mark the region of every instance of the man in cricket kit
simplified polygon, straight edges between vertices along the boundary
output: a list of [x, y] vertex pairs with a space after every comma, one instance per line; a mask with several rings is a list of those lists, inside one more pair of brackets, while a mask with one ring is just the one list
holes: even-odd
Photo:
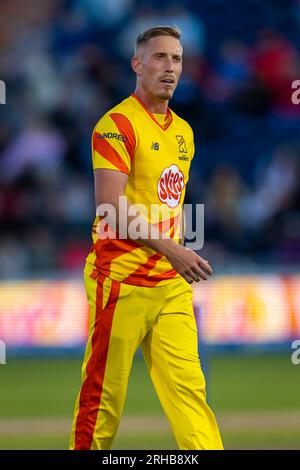
[[[151, 379], [180, 449], [223, 449], [222, 442], [214, 415], [206, 401], [205, 381], [199, 361], [197, 329], [192, 304], [192, 283], [207, 279], [212, 273], [209, 263], [193, 251], [183, 246], [181, 228], [181, 213], [191, 161], [194, 155], [193, 131], [187, 122], [178, 116], [168, 106], [182, 72], [182, 49], [179, 29], [175, 27], [157, 27], [145, 31], [137, 37], [135, 54], [131, 63], [137, 79], [135, 92], [104, 115], [97, 124], [92, 134], [92, 151], [97, 212], [92, 232], [93, 244], [86, 261], [84, 272], [85, 285], [90, 309], [89, 333], [82, 370], [82, 385], [76, 401], [69, 449], [111, 449], [122, 414], [133, 357], [140, 345]], [[142, 232], [133, 231], [136, 218], [131, 209], [137, 205], [143, 207]], [[106, 219], [101, 212], [102, 204], [113, 209]], [[127, 202], [126, 211], [120, 205], [125, 198]], [[154, 206], [167, 211], [151, 211]], [[105, 219], [106, 229], [101, 224]]]

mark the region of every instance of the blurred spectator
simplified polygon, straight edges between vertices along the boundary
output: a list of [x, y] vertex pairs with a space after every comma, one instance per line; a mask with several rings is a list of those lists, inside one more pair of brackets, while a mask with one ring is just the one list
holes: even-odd
[[254, 72], [259, 79], [265, 84], [272, 94], [274, 110], [283, 113], [286, 111], [295, 112], [300, 116], [300, 109], [294, 106], [291, 100], [291, 84], [295, 79], [299, 78], [300, 72], [300, 60], [299, 53], [293, 45], [277, 31], [267, 29], [260, 32], [258, 39], [253, 52], [253, 62]]
[[0, 278], [3, 279], [11, 278], [15, 278], [28, 275], [31, 271], [30, 270], [30, 256], [25, 247], [24, 244], [20, 243], [12, 234], [8, 234], [0, 237]]
[[207, 82], [206, 93], [207, 99], [218, 102], [219, 101], [227, 101], [237, 93], [243, 85], [250, 77], [250, 62], [249, 51], [244, 44], [237, 41], [225, 41], [221, 47], [219, 59], [215, 73], [211, 75], [211, 80]]
[[11, 181], [15, 179], [28, 169], [34, 173], [38, 179], [45, 179], [54, 178], [58, 175], [63, 163], [63, 159], [66, 148], [66, 144], [63, 138], [57, 131], [41, 121], [37, 121], [32, 123], [25, 122], [23, 131], [11, 141], [2, 154], [1, 174], [4, 181]]
[[85, 11], [91, 21], [97, 23], [98, 27], [105, 29], [109, 27], [116, 26], [129, 15], [132, 11], [133, 4], [133, 0], [116, 0], [112, 1], [102, 0], [76, 0], [74, 4], [77, 4], [80, 9]]

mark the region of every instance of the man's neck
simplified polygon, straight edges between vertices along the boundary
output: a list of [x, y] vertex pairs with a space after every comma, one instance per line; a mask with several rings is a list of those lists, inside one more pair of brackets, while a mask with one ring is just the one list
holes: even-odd
[[135, 91], [135, 95], [141, 100], [151, 113], [156, 114], [166, 114], [167, 112], [169, 100], [163, 100], [160, 98], [151, 95], [140, 87], [137, 87]]

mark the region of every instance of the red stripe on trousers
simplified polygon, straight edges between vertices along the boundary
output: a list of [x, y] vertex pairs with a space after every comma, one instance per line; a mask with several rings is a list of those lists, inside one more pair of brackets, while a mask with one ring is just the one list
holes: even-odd
[[96, 307], [95, 323], [92, 338], [92, 352], [86, 368], [86, 378], [81, 388], [79, 404], [79, 410], [76, 422], [75, 437], [75, 450], [90, 450], [92, 445], [93, 437], [102, 393], [105, 370], [108, 352], [113, 317], [120, 290], [120, 284], [116, 281], [112, 280], [110, 295], [105, 309], [102, 308], [103, 288], [104, 276], [100, 275], [97, 280]]

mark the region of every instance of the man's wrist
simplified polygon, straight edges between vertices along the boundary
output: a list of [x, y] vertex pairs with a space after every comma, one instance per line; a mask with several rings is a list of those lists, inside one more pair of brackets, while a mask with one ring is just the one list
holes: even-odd
[[160, 247], [159, 251], [165, 256], [168, 258], [172, 255], [178, 246], [178, 245], [175, 241], [170, 238], [171, 239], [168, 239], [160, 240]]

